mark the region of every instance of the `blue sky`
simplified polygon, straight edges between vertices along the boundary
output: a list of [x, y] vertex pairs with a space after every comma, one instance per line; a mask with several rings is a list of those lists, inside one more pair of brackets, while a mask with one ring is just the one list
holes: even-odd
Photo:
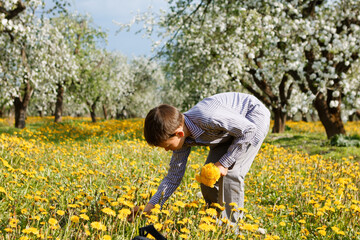
[[104, 30], [108, 30], [108, 51], [116, 50], [129, 57], [142, 55], [151, 56], [151, 40], [142, 37], [142, 34], [135, 34], [136, 30], [142, 27], [136, 24], [130, 32], [123, 31], [117, 34], [115, 34], [119, 27], [113, 21], [124, 23], [128, 23], [131, 21], [138, 11], [143, 12], [147, 11], [150, 5], [152, 7], [152, 11], [157, 12], [161, 9], [167, 9], [167, 0], [69, 0], [72, 6], [72, 9], [80, 13], [87, 13], [91, 15], [96, 25], [101, 27]]

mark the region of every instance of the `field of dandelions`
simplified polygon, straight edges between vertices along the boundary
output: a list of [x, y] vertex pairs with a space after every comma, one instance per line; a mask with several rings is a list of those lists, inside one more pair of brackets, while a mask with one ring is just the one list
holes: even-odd
[[[191, 153], [183, 182], [175, 193], [162, 208], [156, 207], [150, 215], [139, 217], [131, 224], [126, 219], [133, 205], [145, 205], [166, 173], [171, 153], [158, 148], [149, 147], [144, 140], [142, 134], [143, 119], [100, 121], [92, 124], [89, 119], [79, 119], [65, 118], [63, 123], [55, 124], [52, 118], [28, 117], [26, 129], [21, 130], [10, 127], [7, 119], [0, 119], [0, 239], [131, 239], [138, 235], [138, 228], [152, 224], [168, 239], [335, 239], [360, 239], [360, 172], [359, 159], [352, 156], [345, 155], [338, 159], [327, 159], [320, 155], [309, 155], [299, 150], [295, 151], [264, 143], [246, 179], [246, 194], [244, 217], [239, 224], [241, 235], [235, 235], [233, 231], [225, 226], [216, 226], [218, 205], [208, 209], [199, 194], [200, 188], [194, 176], [198, 174], [207, 154], [208, 148], [196, 148]], [[325, 132], [319, 123], [288, 122], [294, 131]], [[347, 132], [360, 134], [360, 123], [346, 123]], [[266, 229], [268, 234], [261, 235], [255, 231], [260, 227]]]

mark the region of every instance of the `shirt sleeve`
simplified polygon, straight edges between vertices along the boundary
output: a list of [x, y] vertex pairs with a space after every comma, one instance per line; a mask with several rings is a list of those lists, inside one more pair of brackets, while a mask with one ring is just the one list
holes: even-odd
[[189, 155], [191, 151], [191, 146], [185, 146], [180, 149], [173, 152], [170, 163], [170, 167], [167, 174], [162, 181], [159, 186], [157, 191], [150, 200], [149, 203], [154, 204], [152, 205], [159, 204], [162, 206], [165, 202], [174, 192], [180, 184], [183, 177], [186, 169], [186, 165]]
[[212, 117], [212, 122], [218, 130], [225, 131], [235, 138], [234, 139], [227, 152], [220, 158], [219, 162], [225, 167], [229, 167], [234, 164], [237, 159], [240, 159], [242, 154], [246, 151], [250, 144], [254, 144], [254, 137], [257, 130], [256, 125], [235, 111], [234, 110], [223, 107]]

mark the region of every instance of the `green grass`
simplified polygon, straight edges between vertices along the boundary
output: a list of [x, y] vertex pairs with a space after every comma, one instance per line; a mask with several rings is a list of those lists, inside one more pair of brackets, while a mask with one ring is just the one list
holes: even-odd
[[326, 134], [316, 133], [300, 133], [289, 130], [282, 133], [269, 133], [265, 141], [267, 143], [282, 147], [289, 149], [293, 151], [298, 151], [307, 153], [310, 155], [321, 155], [325, 158], [332, 159], [336, 161], [340, 160], [344, 157], [353, 156], [355, 161], [360, 161], [360, 147], [354, 146], [334, 146], [331, 144], [331, 140], [327, 139]]

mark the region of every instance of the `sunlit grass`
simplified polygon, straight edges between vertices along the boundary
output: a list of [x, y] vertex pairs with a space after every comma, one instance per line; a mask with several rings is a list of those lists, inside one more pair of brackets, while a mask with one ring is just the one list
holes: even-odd
[[[186, 174], [180, 187], [161, 209], [157, 208], [150, 215], [137, 218], [134, 223], [127, 222], [126, 217], [133, 205], [145, 205], [167, 172], [170, 154], [161, 149], [149, 147], [142, 137], [143, 119], [101, 121], [94, 124], [88, 119], [77, 119], [65, 118], [62, 124], [54, 124], [51, 119], [29, 118], [27, 122], [27, 128], [20, 130], [9, 127], [2, 127], [0, 138], [0, 229], [0, 239], [131, 239], [138, 234], [138, 228], [153, 223], [157, 229], [169, 239], [354, 239], [360, 239], [360, 180], [360, 169], [359, 162], [349, 155], [344, 155], [339, 159], [327, 159], [320, 155], [310, 155], [306, 153], [287, 149], [267, 143], [264, 144], [246, 179], [245, 218], [239, 223], [242, 235], [236, 236], [229, 228], [216, 226], [216, 206], [206, 210], [204, 201], [196, 194], [201, 191], [195, 178], [206, 158], [207, 148], [197, 148], [191, 153]], [[301, 129], [301, 124], [292, 126], [292, 132], [310, 131]], [[255, 231], [259, 227], [267, 229], [267, 235], [260, 235]], [[316, 129], [308, 124], [304, 124], [305, 128]], [[353, 129], [360, 129], [358, 124]]]

